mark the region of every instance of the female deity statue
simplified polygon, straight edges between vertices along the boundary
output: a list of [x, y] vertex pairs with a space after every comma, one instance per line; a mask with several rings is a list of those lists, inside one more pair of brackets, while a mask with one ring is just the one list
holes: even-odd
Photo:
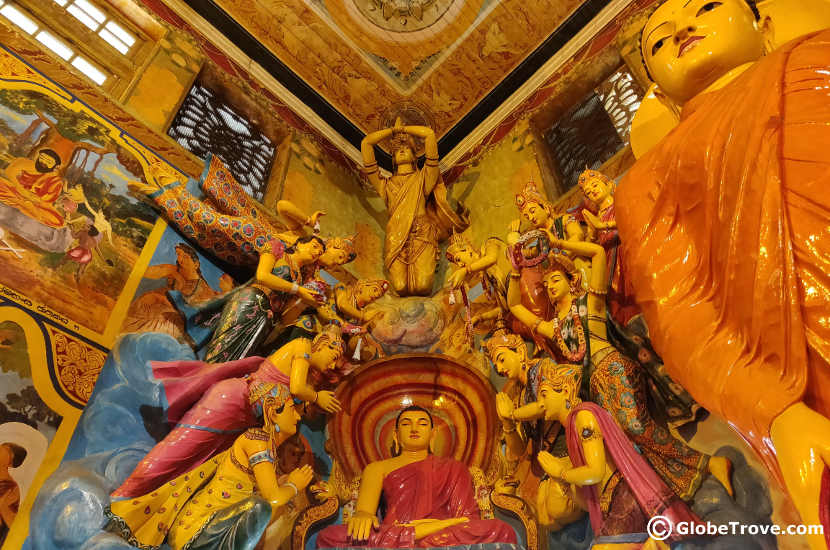
[[[530, 223], [533, 229], [543, 231], [551, 242], [555, 239], [574, 241], [581, 241], [585, 240], [585, 234], [576, 217], [569, 213], [554, 215], [553, 207], [540, 193], [533, 182], [526, 185], [522, 192], [515, 196], [515, 202], [523, 218]], [[588, 263], [581, 258], [575, 258], [576, 265], [583, 273], [583, 280], [588, 280]], [[513, 232], [519, 232], [520, 220], [515, 220], [511, 228]]]
[[505, 242], [495, 237], [488, 238], [479, 251], [472, 244], [464, 235], [454, 233], [446, 252], [446, 256], [449, 262], [458, 267], [449, 277], [448, 282], [453, 289], [458, 289], [475, 274], [479, 274], [483, 290], [494, 307], [486, 312], [473, 316], [471, 320], [473, 326], [482, 321], [504, 319], [509, 312], [506, 299], [508, 276], [510, 272], [510, 263], [506, 254], [507, 246]]
[[[439, 241], [445, 238], [451, 230], [462, 231], [469, 225], [462, 214], [454, 213], [446, 201], [446, 191], [439, 170], [437, 141], [433, 130], [423, 126], [405, 126], [399, 118], [393, 127], [371, 133], [362, 140], [361, 148], [366, 176], [386, 204], [389, 214], [386, 232], [384, 264], [393, 288], [399, 296], [420, 295], [429, 295], [432, 290]], [[373, 146], [389, 137], [393, 138], [393, 154], [395, 173], [389, 178], [383, 178], [379, 174]], [[423, 138], [425, 142], [426, 161], [422, 169], [418, 169], [413, 136]]]
[[653, 350], [646, 326], [640, 314], [640, 310], [633, 297], [633, 289], [626, 283], [615, 216], [614, 201], [615, 182], [600, 172], [587, 169], [579, 176], [578, 183], [587, 200], [593, 207], [593, 212], [586, 208], [581, 211], [589, 229], [590, 241], [599, 243], [606, 252], [608, 279], [606, 301], [609, 314], [609, 335], [614, 346], [630, 357], [635, 358], [648, 373], [653, 390], [651, 394], [656, 406], [665, 416], [665, 423], [675, 427], [679, 427], [695, 420], [700, 407], [682, 387], [675, 383], [666, 373], [661, 359]]
[[560, 362], [582, 365], [588, 383], [586, 389], [590, 399], [609, 411], [628, 435], [641, 449], [646, 458], [676, 494], [685, 500], [691, 498], [698, 488], [707, 469], [732, 493], [729, 479], [731, 464], [725, 457], [711, 457], [695, 451], [656, 422], [648, 411], [646, 382], [641, 367], [614, 348], [608, 341], [606, 322], [605, 284], [607, 280], [605, 250], [595, 243], [557, 240], [552, 245], [590, 259], [590, 279], [587, 294], [581, 291], [580, 274], [568, 257], [553, 253], [550, 258], [551, 265], [544, 282], [554, 314], [551, 321], [545, 321], [531, 312], [521, 304], [520, 289], [515, 282], [520, 275], [514, 271], [508, 293], [508, 301], [512, 313], [534, 332], [546, 337]]
[[313, 278], [317, 268], [316, 263], [326, 249], [325, 244], [321, 238], [314, 236], [300, 238], [294, 245], [284, 249], [281, 241], [272, 241], [272, 251], [261, 253], [254, 279], [220, 298], [194, 307], [186, 302], [178, 292], [172, 291], [168, 293], [175, 305], [185, 316], [188, 333], [198, 347], [207, 340], [205, 361], [209, 363], [219, 363], [241, 359], [256, 350], [282, 318], [283, 313], [299, 299], [305, 306], [316, 307], [325, 301], [325, 286]]
[[[559, 422], [566, 429], [568, 449], [571, 464], [566, 465], [547, 452], [539, 452], [538, 461], [550, 478], [544, 481], [540, 489], [539, 509], [541, 515], [568, 513], [580, 502], [587, 507], [594, 535], [593, 548], [630, 548], [630, 535], [639, 535], [637, 542], [645, 542], [640, 548], [653, 550], [670, 548], [663, 541], [647, 537], [647, 526], [650, 519], [656, 516], [668, 517], [672, 525], [702, 521], [678, 498], [637, 451], [609, 413], [594, 403], [582, 403], [579, 397], [582, 375], [578, 367], [567, 365], [550, 365], [542, 369], [539, 387], [539, 402], [546, 420]], [[577, 495], [548, 490], [549, 486], [559, 481], [563, 481], [581, 489]], [[674, 532], [669, 540], [674, 542], [684, 538]], [[620, 542], [620, 535], [628, 535], [626, 542]]]
[[774, 476], [784, 482], [805, 524], [824, 524], [824, 535], [807, 535], [813, 549], [828, 548], [830, 492], [825, 489], [830, 475], [830, 273], [830, 238], [830, 195], [826, 191], [830, 137], [830, 69], [830, 29], [797, 38], [764, 56], [767, 26], [758, 26], [753, 6], [742, 0], [668, 0], [651, 15], [643, 30], [641, 43], [644, 62], [661, 92], [682, 109], [679, 125], [635, 164], [622, 181], [616, 193], [616, 212], [626, 273], [650, 329], [655, 348], [665, 360], [669, 374], [708, 410], [722, 417], [751, 443]]
[[113, 492], [113, 497], [132, 497], [149, 492], [200, 465], [215, 454], [226, 449], [241, 431], [257, 425], [263, 414], [262, 401], [274, 387], [282, 386], [295, 398], [317, 405], [330, 414], [341, 408], [332, 391], [316, 391], [308, 382], [311, 368], [323, 373], [334, 368], [344, 352], [344, 344], [338, 327], [331, 327], [312, 340], [301, 338], [289, 342], [266, 359], [253, 357], [223, 364], [213, 365], [198, 361], [152, 362], [154, 377], [162, 381], [168, 405], [167, 420], [176, 426], [149, 452], [120, 487]]
[[502, 422], [502, 429], [507, 447], [514, 460], [525, 455], [531, 442], [530, 455], [534, 462], [532, 467], [536, 467], [535, 458], [540, 451], [545, 450], [551, 451], [560, 432], [559, 426], [545, 421], [543, 411], [538, 404], [538, 385], [542, 368], [554, 362], [548, 357], [536, 359], [529, 358], [526, 345], [521, 336], [499, 328], [483, 345], [486, 353], [492, 362], [498, 374], [508, 378], [508, 384], [496, 397], [497, 411]]
[[619, 257], [619, 242], [614, 205], [615, 182], [598, 171], [587, 169], [578, 177], [578, 183], [584, 195], [595, 208], [593, 212], [585, 207], [580, 213], [588, 226], [589, 240], [598, 243], [605, 249], [608, 267], [607, 300], [611, 316], [624, 328], [630, 319], [639, 313], [639, 309], [631, 296], [633, 291], [626, 287]]
[[273, 517], [282, 512], [282, 508], [313, 480], [313, 472], [309, 464], [299, 467], [290, 472], [282, 484], [277, 479], [275, 465], [278, 447], [296, 433], [301, 417], [290, 394], [285, 386], [278, 385], [271, 388], [262, 400], [264, 428], [251, 428], [237, 437], [230, 448], [189, 473], [182, 475], [147, 494], [115, 502], [105, 511], [110, 521], [108, 527], [134, 546], [144, 549], [160, 547], [164, 541], [174, 550], [253, 550]]

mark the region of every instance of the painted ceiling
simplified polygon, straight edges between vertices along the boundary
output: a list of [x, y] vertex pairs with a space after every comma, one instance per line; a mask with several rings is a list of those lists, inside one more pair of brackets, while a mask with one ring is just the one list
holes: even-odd
[[351, 143], [357, 145], [364, 134], [392, 123], [399, 113], [411, 123], [429, 123], [436, 131], [445, 152], [488, 115], [556, 51], [607, 4], [606, 0], [195, 0], [187, 4], [274, 75], [299, 98], [311, 106]]

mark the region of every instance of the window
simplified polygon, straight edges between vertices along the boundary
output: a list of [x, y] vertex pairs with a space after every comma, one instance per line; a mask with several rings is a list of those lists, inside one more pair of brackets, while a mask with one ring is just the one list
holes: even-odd
[[94, 82], [99, 85], [103, 84], [109, 76], [96, 67], [90, 62], [75, 52], [70, 46], [47, 30], [43, 29], [40, 23], [30, 17], [23, 11], [12, 3], [6, 2], [0, 2], [0, 13], [60, 57], [77, 68]]
[[153, 46], [143, 36], [140, 30], [119, 18], [117, 14], [98, 0], [0, 0], [0, 14], [90, 79], [96, 84], [116, 93], [126, 88], [138, 67]]
[[578, 105], [573, 108], [557, 121], [544, 135], [557, 162], [559, 172], [566, 189], [576, 185], [580, 173], [586, 168], [598, 169], [607, 161], [628, 144], [631, 121], [642, 99], [642, 91], [625, 68], [621, 68], [606, 79]]
[[258, 201], [263, 201], [275, 153], [275, 147], [272, 141], [261, 132], [250, 122], [231, 108], [212, 91], [198, 83], [191, 88], [167, 133], [185, 148], [203, 160], [211, 153], [219, 157], [249, 195]]

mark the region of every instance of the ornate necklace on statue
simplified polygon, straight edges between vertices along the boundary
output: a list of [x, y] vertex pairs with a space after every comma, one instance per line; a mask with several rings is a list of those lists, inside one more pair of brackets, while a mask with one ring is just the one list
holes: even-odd
[[587, 349], [584, 328], [579, 317], [576, 303], [572, 303], [571, 307], [566, 319], [570, 317], [573, 321], [574, 329], [576, 333], [578, 342], [578, 349], [573, 353], [565, 342], [563, 337], [558, 315], [556, 311], [553, 319], [554, 333], [557, 344], [560, 350], [567, 360], [577, 364], [583, 361]]

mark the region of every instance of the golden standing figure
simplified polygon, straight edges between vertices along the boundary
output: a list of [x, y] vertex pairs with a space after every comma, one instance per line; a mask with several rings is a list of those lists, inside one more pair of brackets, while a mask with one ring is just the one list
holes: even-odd
[[[400, 296], [431, 295], [437, 259], [438, 242], [449, 236], [450, 231], [463, 231], [468, 225], [465, 212], [453, 212], [446, 201], [446, 190], [439, 170], [437, 140], [433, 130], [424, 126], [405, 126], [399, 118], [393, 127], [380, 130], [367, 135], [362, 142], [361, 148], [366, 176], [386, 203], [389, 215], [386, 231], [384, 264], [393, 288]], [[379, 174], [373, 146], [392, 136], [395, 173], [388, 179]], [[416, 148], [413, 137], [424, 138], [426, 159], [423, 168], [417, 167]]]

